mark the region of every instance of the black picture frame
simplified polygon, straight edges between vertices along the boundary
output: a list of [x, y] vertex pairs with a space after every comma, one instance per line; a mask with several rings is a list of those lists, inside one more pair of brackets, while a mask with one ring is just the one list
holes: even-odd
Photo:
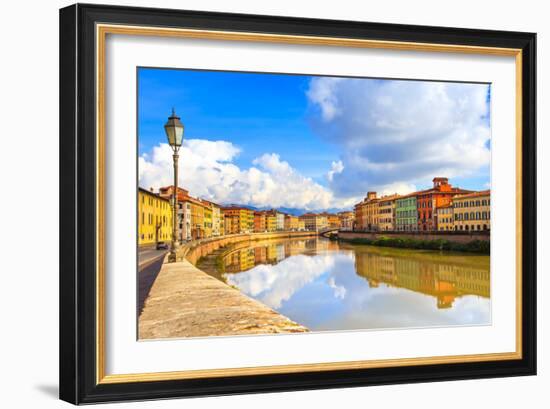
[[[117, 401], [300, 390], [527, 375], [536, 375], [536, 78], [536, 34], [532, 33], [416, 26], [238, 14], [78, 4], [60, 9], [60, 318], [60, 399], [76, 404]], [[522, 349], [521, 359], [496, 361], [407, 366], [212, 378], [102, 384], [97, 382], [96, 315], [96, 272], [97, 264], [96, 241], [96, 114], [95, 23], [105, 23], [293, 35], [474, 46], [513, 48], [522, 50], [522, 196]]]

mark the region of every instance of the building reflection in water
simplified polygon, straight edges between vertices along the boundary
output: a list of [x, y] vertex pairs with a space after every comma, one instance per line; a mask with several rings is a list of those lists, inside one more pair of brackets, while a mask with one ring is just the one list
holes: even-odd
[[489, 257], [480, 255], [383, 248], [344, 244], [318, 238], [312, 239], [274, 240], [242, 243], [225, 252], [217, 264], [218, 272], [225, 281], [251, 296], [313, 330], [406, 327], [432, 325], [488, 324], [490, 320], [490, 284]]
[[370, 287], [377, 288], [381, 282], [392, 287], [403, 288], [435, 297], [437, 301], [437, 308], [451, 308], [456, 298], [466, 295], [474, 295], [490, 298], [490, 275], [488, 262], [485, 266], [481, 263], [470, 265], [472, 263], [460, 263], [457, 259], [461, 256], [451, 256], [452, 263], [442, 261], [430, 254], [421, 253], [415, 258], [410, 258], [393, 254], [387, 255], [363, 251], [355, 251], [355, 267], [357, 274], [366, 279]]

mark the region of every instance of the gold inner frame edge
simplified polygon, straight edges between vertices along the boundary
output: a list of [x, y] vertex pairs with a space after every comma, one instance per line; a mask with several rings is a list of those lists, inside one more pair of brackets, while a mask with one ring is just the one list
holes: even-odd
[[[96, 189], [97, 193], [96, 212], [97, 227], [96, 258], [97, 266], [96, 281], [96, 384], [110, 384], [170, 380], [201, 379], [218, 377], [245, 376], [343, 370], [457, 363], [513, 360], [522, 359], [522, 155], [522, 49], [462, 45], [358, 39], [315, 36], [303, 36], [242, 32], [121, 25], [113, 24], [96, 24], [96, 138], [97, 160]], [[511, 56], [515, 56], [516, 74], [516, 352], [496, 353], [357, 361], [327, 362], [322, 363], [178, 371], [105, 375], [105, 272], [104, 257], [105, 235], [104, 226], [105, 168], [105, 43], [107, 34], [203, 39], [216, 40], [347, 47], [411, 51], [419, 51]]]

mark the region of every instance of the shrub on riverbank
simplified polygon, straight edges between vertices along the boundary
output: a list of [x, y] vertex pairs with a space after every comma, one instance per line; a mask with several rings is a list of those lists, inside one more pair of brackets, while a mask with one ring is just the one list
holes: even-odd
[[339, 240], [348, 242], [354, 244], [363, 244], [384, 247], [391, 247], [413, 249], [421, 249], [432, 250], [449, 251], [470, 252], [484, 254], [490, 254], [490, 242], [476, 239], [466, 243], [457, 243], [445, 239], [427, 240], [407, 238], [392, 238], [383, 236], [377, 239], [361, 238], [343, 239], [339, 237]]

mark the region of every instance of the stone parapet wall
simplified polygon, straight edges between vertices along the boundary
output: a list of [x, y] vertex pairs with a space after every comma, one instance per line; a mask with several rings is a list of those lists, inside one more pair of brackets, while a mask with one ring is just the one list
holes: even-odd
[[475, 240], [490, 241], [490, 236], [489, 232], [470, 232], [472, 233], [456, 232], [368, 232], [346, 231], [339, 231], [338, 236], [343, 239], [359, 239], [363, 238], [372, 240], [379, 239], [383, 237], [394, 238], [399, 238], [421, 240], [448, 240], [449, 242], [460, 243], [467, 243]]
[[232, 244], [245, 241], [252, 241], [274, 239], [309, 237], [317, 237], [319, 233], [311, 231], [304, 231], [300, 232], [277, 232], [255, 233], [228, 235], [203, 239], [190, 242], [182, 246], [178, 250], [178, 259], [185, 259], [194, 264], [201, 258], [213, 252], [222, 247]]

